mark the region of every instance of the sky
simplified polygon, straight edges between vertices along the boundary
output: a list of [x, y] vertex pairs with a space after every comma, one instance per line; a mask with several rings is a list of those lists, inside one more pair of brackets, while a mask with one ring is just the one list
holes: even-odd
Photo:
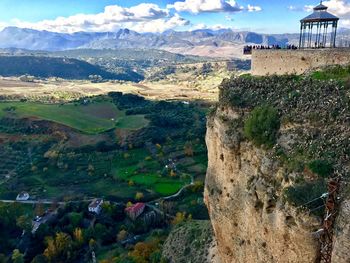
[[[9, 26], [13, 26], [66, 33], [70, 33], [82, 31], [95, 32], [113, 32], [122, 28], [126, 28], [140, 32], [146, 32], [159, 33], [168, 30], [175, 30], [216, 29], [229, 28], [239, 31], [252, 31], [262, 33], [293, 33], [299, 31], [299, 20], [307, 15], [312, 11], [312, 7], [320, 3], [316, 0], [0, 0], [0, 29]], [[340, 26], [350, 28], [350, 0], [328, 0], [323, 3], [328, 6], [330, 12], [340, 17]]]

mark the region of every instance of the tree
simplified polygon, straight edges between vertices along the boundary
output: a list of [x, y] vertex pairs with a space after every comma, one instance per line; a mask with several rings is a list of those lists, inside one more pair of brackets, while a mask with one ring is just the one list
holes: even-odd
[[137, 200], [138, 201], [143, 199], [144, 198], [144, 194], [141, 192], [137, 192], [135, 196], [135, 200]]
[[176, 173], [173, 169], [170, 171], [170, 176], [172, 177], [176, 177], [177, 174]]
[[14, 263], [24, 263], [24, 255], [21, 253], [20, 252], [18, 249], [17, 249], [13, 250], [13, 252], [11, 258], [13, 262]]
[[75, 227], [79, 226], [83, 219], [83, 217], [82, 213], [71, 212], [69, 215], [69, 221], [72, 226]]
[[50, 263], [51, 262], [56, 262], [67, 261], [71, 258], [72, 246], [72, 240], [71, 238], [68, 234], [61, 232], [57, 233], [54, 238], [50, 237], [47, 238], [47, 247], [44, 251], [44, 255]]
[[186, 142], [185, 146], [184, 147], [184, 152], [186, 156], [192, 157], [194, 154], [193, 147], [191, 142]]
[[117, 235], [117, 241], [120, 242], [126, 239], [128, 235], [128, 232], [125, 230], [121, 230]]
[[195, 181], [193, 185], [191, 187], [191, 191], [194, 192], [198, 192], [203, 191], [204, 183], [201, 181]]
[[175, 217], [172, 221], [172, 224], [175, 225], [179, 224], [185, 221], [186, 219], [186, 212], [177, 212]]
[[157, 250], [158, 244], [158, 242], [152, 241], [150, 242], [140, 242], [136, 244], [133, 251], [129, 253], [132, 258], [138, 263], [146, 263], [150, 262], [150, 257], [155, 250]]
[[73, 233], [73, 237], [75, 241], [76, 241], [78, 245], [82, 245], [84, 242], [84, 238], [83, 233], [81, 228], [75, 228], [75, 229]]
[[92, 249], [92, 251], [96, 249], [97, 245], [97, 244], [95, 240], [91, 238], [89, 241], [89, 247], [91, 251]]
[[40, 202], [36, 204], [35, 209], [35, 215], [38, 216], [42, 216], [44, 213], [45, 212], [43, 203]]
[[21, 215], [21, 216], [17, 218], [16, 223], [16, 225], [25, 231], [28, 232], [30, 231], [32, 226], [31, 219], [28, 215]]
[[280, 121], [278, 111], [274, 108], [270, 106], [265, 105], [265, 106], [258, 107], [253, 110], [248, 118], [245, 122], [244, 127], [244, 133], [246, 137], [258, 146], [265, 145], [268, 147], [272, 147], [276, 143], [277, 135], [278, 131], [280, 127]]

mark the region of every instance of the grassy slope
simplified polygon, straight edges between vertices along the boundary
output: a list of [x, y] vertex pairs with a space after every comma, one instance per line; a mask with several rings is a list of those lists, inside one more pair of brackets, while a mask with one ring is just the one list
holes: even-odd
[[[8, 114], [15, 114], [18, 118], [32, 117], [55, 122], [65, 125], [88, 134], [97, 134], [106, 131], [115, 127], [117, 121], [117, 127], [123, 129], [138, 129], [146, 126], [148, 122], [143, 115], [126, 116], [122, 111], [118, 110], [116, 106], [109, 102], [100, 102], [97, 104], [81, 105], [67, 104], [63, 105], [55, 104], [45, 104], [25, 102], [5, 102], [0, 104], [0, 118], [4, 117]], [[6, 113], [5, 109], [11, 107], [15, 107], [14, 113]]]
[[[149, 188], [153, 190], [159, 194], [165, 196], [169, 195], [174, 194], [178, 191], [187, 183], [185, 179], [173, 178], [165, 175], [161, 176], [161, 170], [164, 168], [156, 161], [144, 161], [148, 153], [141, 149], [136, 149], [134, 150], [129, 150], [129, 154], [130, 156], [126, 159], [120, 159], [114, 162], [112, 174], [113, 172], [115, 179], [121, 180], [125, 182], [131, 181], [140, 186], [144, 188]], [[141, 166], [150, 172], [140, 172], [139, 169]]]

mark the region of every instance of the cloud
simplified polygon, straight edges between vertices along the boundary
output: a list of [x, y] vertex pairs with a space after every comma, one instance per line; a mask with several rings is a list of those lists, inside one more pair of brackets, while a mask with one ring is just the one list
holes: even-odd
[[313, 8], [316, 6], [310, 5], [306, 5], [305, 7], [304, 5], [303, 11], [307, 12], [311, 12], [309, 13], [313, 12]]
[[262, 11], [262, 8], [259, 6], [253, 6], [249, 4], [248, 5], [247, 9], [249, 13], [250, 12], [258, 12]]
[[348, 1], [344, 0], [331, 0], [329, 1], [324, 1], [323, 4], [327, 6], [328, 6], [329, 13], [330, 12], [340, 17], [340, 18], [344, 18], [346, 19], [350, 18], [350, 4]]
[[45, 20], [33, 23], [16, 20], [14, 22], [16, 26], [28, 28], [58, 32], [71, 33], [81, 31], [101, 32], [114, 31], [120, 28], [127, 28], [141, 32], [159, 32], [180, 26], [186, 25], [190, 22], [182, 18], [177, 14], [171, 15], [168, 9], [161, 9], [157, 4], [144, 3], [128, 8], [115, 5], [105, 7], [104, 12], [96, 14], [79, 14], [67, 17], [59, 17], [53, 20]]
[[0, 31], [4, 29], [4, 28], [8, 26], [8, 24], [4, 22], [1, 22], [0, 20]]
[[305, 11], [305, 9], [303, 7], [290, 5], [290, 6], [287, 7], [288, 10], [298, 12]]
[[179, 12], [184, 12], [182, 11], [190, 12], [196, 14], [204, 12], [235, 12], [242, 11], [244, 8], [238, 5], [236, 1], [234, 0], [225, 1], [227, 0], [186, 0], [183, 2], [178, 1], [171, 5], [167, 5], [168, 10], [169, 9], [174, 9]]
[[173, 14], [175, 15], [166, 20], [162, 19], [153, 20], [149, 21], [143, 22], [134, 23], [134, 25], [130, 25], [126, 26], [126, 27], [136, 31], [139, 32], [149, 32], [158, 33], [181, 26], [185, 26], [190, 24], [190, 22], [189, 21], [185, 19], [180, 17], [178, 14]]
[[[350, 27], [350, 4], [348, 0], [330, 0], [328, 1], [324, 1], [323, 4], [328, 7], [328, 11], [333, 14], [339, 17], [340, 19], [340, 25], [346, 27]], [[305, 5], [303, 10], [307, 12], [313, 12], [313, 10], [314, 6], [309, 5]]]
[[209, 29], [214, 30], [226, 29], [230, 28], [226, 26], [221, 24], [209, 25], [207, 25], [203, 23], [198, 23], [200, 24], [196, 24], [192, 26], [190, 30], [192, 31], [196, 30]]

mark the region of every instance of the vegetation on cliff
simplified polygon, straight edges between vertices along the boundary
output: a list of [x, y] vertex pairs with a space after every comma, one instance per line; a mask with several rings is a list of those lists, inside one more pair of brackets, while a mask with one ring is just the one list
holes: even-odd
[[[254, 77], [247, 75], [224, 80], [220, 89], [220, 106], [234, 107], [245, 112], [252, 111], [250, 115], [245, 114], [242, 120], [236, 123], [245, 123], [245, 137], [259, 145], [273, 143], [272, 154], [287, 166], [289, 173], [297, 173], [292, 186], [286, 190], [286, 195], [290, 202], [296, 205], [300, 205], [313, 198], [321, 195], [325, 190], [325, 179], [337, 172], [345, 176], [349, 175], [350, 131], [349, 119], [350, 107], [350, 85], [342, 78], [323, 80], [323, 78], [317, 79], [314, 74], [307, 76], [296, 76], [292, 75], [278, 76]], [[266, 131], [277, 127], [277, 123], [271, 123], [271, 119], [266, 115], [271, 114], [272, 110], [262, 109], [263, 105], [276, 109], [281, 120], [281, 126], [278, 132], [275, 141], [263, 136]], [[344, 76], [335, 73], [331, 76]], [[302, 197], [307, 193], [307, 198]], [[254, 137], [252, 131], [256, 133]]]
[[276, 143], [277, 135], [280, 126], [280, 122], [278, 114], [278, 111], [274, 108], [270, 106], [264, 105], [265, 106], [258, 107], [253, 110], [250, 115], [245, 122], [244, 129], [244, 133], [246, 137], [254, 142], [257, 146], [265, 145], [268, 147], [272, 147]]

